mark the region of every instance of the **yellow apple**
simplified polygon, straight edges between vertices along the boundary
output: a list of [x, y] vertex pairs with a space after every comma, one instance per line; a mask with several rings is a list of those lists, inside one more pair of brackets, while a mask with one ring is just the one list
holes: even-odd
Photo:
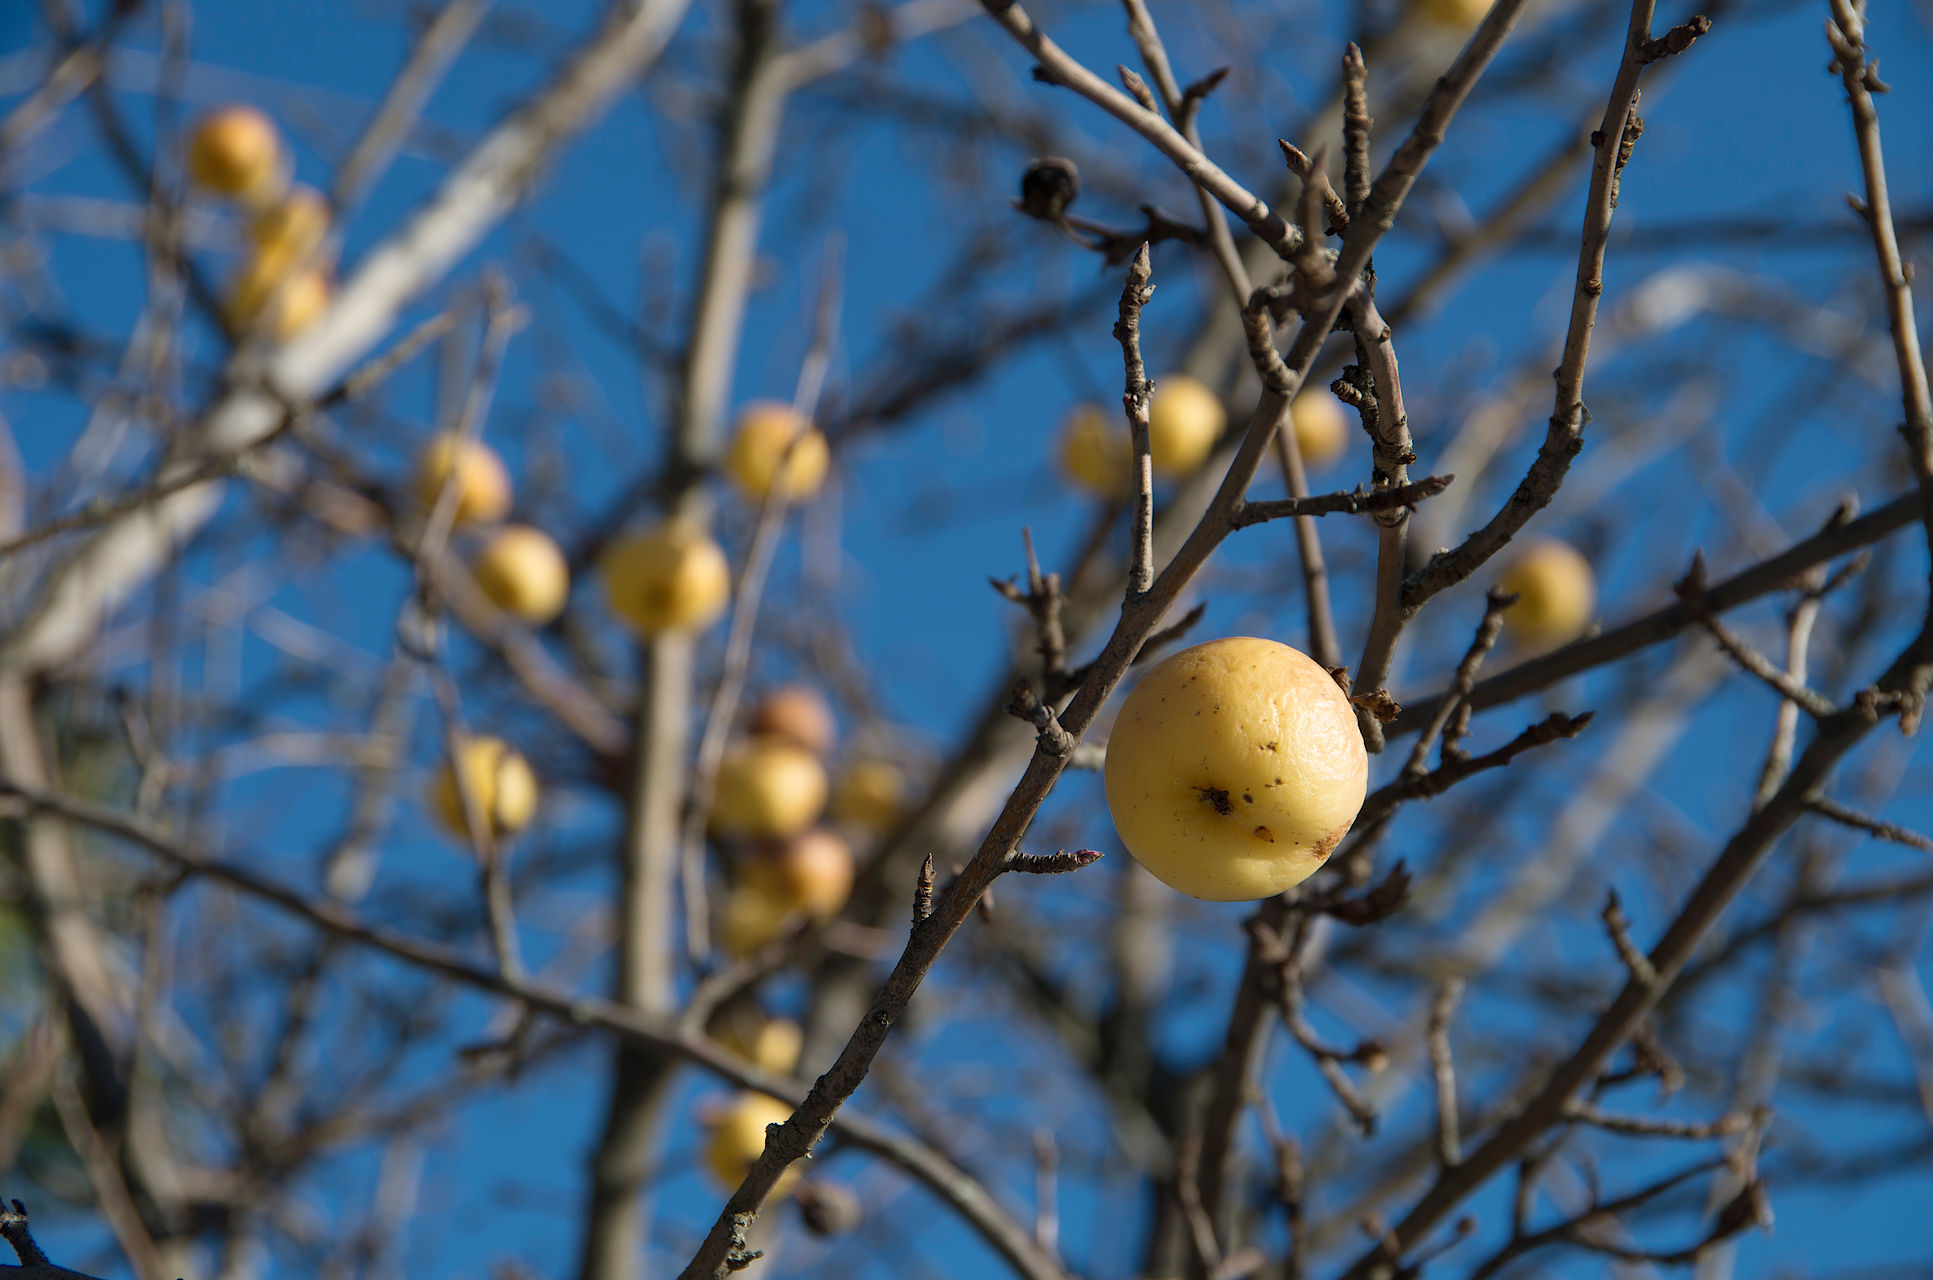
[[1104, 780], [1107, 801], [1119, 835], [1130, 854], [1158, 879], [1187, 895], [1213, 901], [1258, 900], [1300, 883], [1322, 865], [1349, 829], [1366, 795], [1367, 756], [1354, 709], [1328, 672], [1304, 653], [1269, 639], [1232, 636], [1192, 647], [1164, 659], [1141, 680], [1122, 706], [1107, 746]]
[[[714, 1120], [707, 1151], [708, 1166], [722, 1187], [734, 1190], [741, 1184], [766, 1147], [768, 1125], [783, 1124], [793, 1115], [794, 1106], [762, 1094], [746, 1093], [741, 1095]], [[789, 1191], [798, 1174], [797, 1167], [791, 1167], [782, 1175], [772, 1194], [782, 1195]]]
[[312, 187], [297, 184], [277, 203], [259, 213], [250, 224], [250, 238], [261, 252], [282, 252], [297, 260], [309, 255], [321, 244], [330, 227], [331, 209], [327, 199]]
[[1441, 26], [1467, 31], [1477, 26], [1488, 13], [1492, 5], [1492, 0], [1417, 0], [1416, 8], [1420, 14], [1428, 20]]
[[715, 1024], [714, 1039], [762, 1069], [773, 1074], [788, 1075], [796, 1069], [803, 1047], [803, 1030], [797, 1022], [788, 1018], [767, 1016], [751, 1002], [743, 1002], [726, 1011]]
[[772, 1018], [766, 1020], [753, 1039], [748, 1056], [760, 1069], [778, 1075], [789, 1075], [797, 1069], [804, 1044], [804, 1034], [801, 1025], [790, 1018]]
[[830, 810], [834, 820], [882, 834], [898, 821], [904, 799], [905, 778], [898, 766], [888, 761], [874, 759], [854, 761], [843, 773], [833, 793]]
[[1168, 477], [1183, 477], [1193, 473], [1207, 459], [1226, 424], [1226, 413], [1218, 396], [1201, 381], [1182, 374], [1171, 374], [1156, 382], [1150, 406], [1150, 455], [1154, 473]]
[[333, 291], [329, 273], [319, 266], [309, 265], [298, 269], [283, 289], [276, 317], [274, 334], [279, 341], [287, 341], [308, 329], [329, 308]]
[[1065, 474], [1079, 486], [1100, 497], [1114, 499], [1126, 495], [1132, 488], [1132, 446], [1125, 418], [1109, 414], [1101, 405], [1083, 402], [1070, 410], [1064, 422], [1060, 439], [1060, 461]]
[[749, 732], [757, 736], [772, 736], [788, 739], [821, 755], [828, 754], [836, 743], [837, 729], [835, 717], [824, 697], [814, 689], [804, 684], [789, 684], [772, 689], [754, 707], [748, 721]]
[[267, 116], [255, 108], [238, 105], [215, 110], [202, 118], [191, 136], [188, 149], [188, 168], [195, 181], [212, 191], [225, 196], [255, 198], [275, 189], [281, 181], [282, 149], [278, 129]]
[[728, 956], [736, 959], [749, 956], [789, 933], [804, 917], [791, 903], [777, 899], [757, 883], [733, 886], [726, 894], [720, 906], [717, 933], [718, 943]]
[[298, 265], [299, 257], [277, 250], [258, 250], [249, 258], [232, 286], [228, 309], [230, 322], [238, 332], [250, 330], [262, 319], [265, 308], [274, 307], [267, 331], [278, 341], [284, 341], [302, 332], [326, 310], [332, 294], [328, 272], [318, 265]]
[[433, 509], [447, 481], [456, 489], [454, 524], [489, 523], [502, 519], [512, 507], [513, 490], [509, 472], [499, 456], [490, 447], [475, 439], [464, 440], [455, 432], [445, 432], [431, 439], [418, 460], [417, 494], [425, 509]]
[[720, 617], [728, 604], [731, 584], [730, 567], [723, 550], [699, 523], [681, 517], [672, 517], [651, 528], [624, 537], [612, 544], [600, 560], [606, 598], [613, 612], [643, 638], [671, 631], [702, 630]]
[[829, 467], [829, 447], [825, 436], [790, 404], [763, 400], [747, 406], [742, 412], [724, 465], [738, 488], [750, 499], [761, 502], [777, 486], [781, 500], [793, 502], [809, 498], [822, 487]]
[[565, 555], [553, 540], [539, 529], [522, 525], [508, 525], [486, 540], [472, 568], [479, 587], [499, 608], [536, 625], [546, 624], [561, 613], [569, 595], [569, 571]]
[[[463, 781], [482, 816], [499, 835], [521, 830], [533, 818], [540, 795], [537, 780], [527, 761], [499, 737], [477, 736], [461, 740], [456, 756], [456, 768], [461, 768]], [[458, 838], [468, 839], [468, 828], [454, 770], [447, 760], [438, 776], [433, 793], [433, 807], [444, 824]]]
[[1549, 648], [1567, 643], [1581, 635], [1592, 618], [1595, 602], [1594, 576], [1588, 561], [1567, 543], [1543, 538], [1525, 544], [1501, 578], [1499, 588], [1520, 597], [1504, 614], [1504, 624], [1515, 640], [1530, 648]]
[[1339, 457], [1347, 448], [1349, 432], [1342, 405], [1333, 395], [1322, 391], [1311, 391], [1297, 397], [1290, 408], [1297, 445], [1305, 466], [1312, 468], [1323, 466]]
[[836, 916], [850, 897], [856, 872], [851, 846], [835, 832], [820, 826], [760, 847], [741, 867], [740, 878], [743, 884], [754, 885], [771, 901], [788, 904], [822, 922]]
[[767, 737], [744, 740], [727, 749], [718, 769], [710, 822], [713, 832], [725, 837], [745, 839], [785, 838], [803, 831], [817, 819], [825, 806], [828, 786], [824, 767], [811, 751], [781, 739]]

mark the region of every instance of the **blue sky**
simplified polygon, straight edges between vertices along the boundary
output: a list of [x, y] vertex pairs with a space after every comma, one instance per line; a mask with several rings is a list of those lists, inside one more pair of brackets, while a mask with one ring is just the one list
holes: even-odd
[[[1092, 174], [1123, 175], [1171, 213], [1193, 209], [1180, 176], [1100, 112], [1026, 79], [1025, 60], [991, 28], [973, 24], [801, 96], [792, 111], [761, 247], [770, 269], [748, 317], [736, 398], [790, 395], [830, 228], [844, 235], [842, 324], [830, 379], [833, 403], [873, 373], [897, 323], [945, 329], [937, 275], [974, 228], [1002, 228], [1004, 258], [983, 276], [988, 295], [1016, 309], [1039, 297], [1094, 294], [1092, 321], [842, 454], [837, 507], [808, 518], [807, 534], [836, 549], [834, 582], [804, 576], [796, 542], [782, 555], [773, 608], [844, 620], [879, 703], [914, 755], [937, 752], [978, 714], [1009, 653], [1015, 618], [983, 582], [1021, 569], [1019, 528], [1030, 526], [1050, 564], [1065, 562], [1092, 516], [1051, 472], [1052, 433], [1069, 404], [1119, 386], [1119, 354], [1108, 331], [1119, 277], [1004, 207], [1027, 153], [944, 129], [862, 118], [848, 105], [880, 83], [972, 109], [987, 100], [1056, 114], [1058, 143]], [[1606, 315], [1667, 266], [1752, 273], [1756, 290], [1736, 307], [1606, 351], [1591, 372], [1592, 448], [1540, 527], [1600, 549], [1601, 617], [1615, 621], [1657, 606], [1696, 545], [1722, 569], [1750, 558], [1740, 506], [1762, 512], [1756, 536], [1803, 536], [1850, 486], [1870, 509], [1905, 485], [1903, 460], [1865, 442], [1888, 437], [1899, 403], [1883, 360], [1873, 382], [1821, 389], [1825, 361], [1793, 352], [1826, 311], [1865, 322], [1867, 349], [1884, 353], [1872, 264], [1842, 197], [1859, 177], [1840, 87], [1825, 71], [1822, 4], [1742, 3], [1644, 94], [1647, 130], [1623, 185], [1607, 280]], [[575, 534], [656, 456], [667, 393], [531, 266], [528, 234], [538, 231], [621, 309], [646, 299], [647, 328], [670, 342], [695, 270], [705, 103], [717, 63], [717, 7], [699, 5], [650, 84], [549, 167], [533, 200], [462, 265], [456, 288], [489, 263], [506, 267], [535, 323], [512, 347], [488, 435], [521, 472], [557, 465], [565, 479], [533, 508]], [[574, 1255], [579, 1172], [602, 1105], [601, 1054], [578, 1047], [542, 1070], [538, 1084], [464, 1106], [433, 1132], [407, 1255], [410, 1275], [475, 1275], [504, 1254], [561, 1275]], [[321, 184], [405, 55], [409, 32], [389, 5], [209, 0], [193, 6], [189, 107], [246, 98], [275, 114], [295, 141], [299, 177]], [[1534, 964], [1607, 975], [1588, 902], [1616, 883], [1643, 938], [1668, 921], [1674, 900], [1622, 865], [1707, 857], [1741, 817], [1773, 708], [1765, 690], [1736, 679], [1708, 699], [1607, 834], [1589, 875], [1520, 942]], [[1398, 337], [1422, 465], [1503, 385], [1547, 368], [1569, 304], [1582, 171], [1524, 252], [1482, 262]], [[1526, 91], [1480, 96], [1437, 159], [1378, 263], [1384, 298], [1401, 296], [1460, 214], [1483, 210], [1600, 103], [1617, 55], [1612, 24], [1585, 20], [1567, 65]], [[548, 74], [595, 6], [507, 4], [437, 91], [413, 143], [344, 232], [349, 265], [431, 190], [450, 160]], [[1256, 190], [1274, 182], [1273, 141], [1322, 96], [1350, 6], [1287, 5], [1243, 48], [1217, 6], [1153, 5], [1186, 76], [1230, 60], [1265, 69], [1236, 108], [1215, 100], [1203, 120], [1212, 147]], [[1745, 1240], [1738, 1275], [1819, 1275], [1923, 1253], [1924, 1168], [1856, 1190], [1779, 1193], [1777, 1234]], [[997, 1134], [1016, 1116], [987, 1079], [1025, 1080], [1055, 1050], [1010, 1009], [973, 1007], [963, 964], [947, 962], [927, 999], [958, 1021], [911, 1028], [896, 1052], [937, 1077]], [[1933, 207], [1933, 37], [1924, 5], [1875, 4], [1891, 189], [1902, 212]], [[264, 600], [382, 660], [408, 576], [373, 547], [293, 570]], [[297, 868], [339, 831], [344, 779], [310, 769], [242, 778], [224, 791], [229, 832]], [[1286, 527], [1232, 542], [1204, 581], [1210, 633], [1305, 634]], [[1555, 691], [1553, 706], [1602, 708], [1597, 735], [1559, 750], [1524, 816], [1501, 821], [1499, 839], [1520, 859], [1668, 660], [1664, 651]], [[1178, 1001], [1163, 1042], [1206, 1053], [1222, 1026], [1240, 911], [1191, 910], [1176, 931]], [[139, 259], [127, 244], [50, 236], [63, 313], [102, 333], [123, 333], [142, 305]], [[1063, 1203], [1069, 1261], [1092, 1275], [1122, 1275], [1135, 1261], [1117, 1186], [1071, 1175]], [[32, 153], [31, 191], [128, 199], [126, 179], [103, 160], [85, 110], [72, 110]], [[1202, 264], [1161, 247], [1145, 339], [1156, 370], [1176, 364], [1205, 307], [1223, 303]], [[421, 361], [393, 384], [390, 421], [345, 424], [351, 448], [400, 478], [431, 416], [435, 363]], [[1902, 1081], [1909, 1064], [1870, 990], [1812, 1005], [1795, 1040], [1869, 1044], [1872, 1074]], [[1749, 497], [1712, 497], [1705, 452], [1660, 451], [1607, 489], [1588, 485], [1597, 461], [1677, 412], [1697, 417], [1696, 446], [1727, 460]], [[1481, 580], [1434, 603], [1411, 637], [1406, 692], [1432, 688], [1480, 614]], [[7, 389], [0, 400], [32, 472], [43, 474], [79, 430], [82, 408], [66, 398]], [[1804, 1130], [1861, 1149], [1885, 1147], [1904, 1113], [1797, 1093], [1782, 1099]], [[379, 887], [395, 894], [437, 885], [461, 867], [419, 814], [401, 814]], [[1078, 938], [1103, 928], [1119, 878], [1106, 868], [1029, 893], [1025, 908]], [[1114, 6], [1044, 8], [1060, 41], [1095, 68], [1133, 60]], [[1904, 776], [1884, 815], [1924, 829], [1933, 819], [1912, 745], [1890, 737], [1864, 751], [1848, 777]], [[1371, 533], [1327, 527], [1346, 653], [1361, 645]], [[593, 788], [556, 777], [545, 837], [576, 847], [607, 839], [617, 815]], [[1267, 1073], [1285, 1118], [1315, 1134], [1336, 1117], [1309, 1064], [1279, 1049]], [[1645, 236], [1702, 219], [1750, 217], [1821, 230], [1817, 236], [1656, 247]], [[1094, 780], [1074, 778], [1051, 801], [1042, 828], [1116, 852]], [[1543, 382], [1498, 469], [1473, 479], [1472, 524], [1514, 485], [1549, 403]], [[681, 1174], [661, 1202], [665, 1262], [717, 1206], [716, 1188]], [[137, 26], [120, 101], [146, 147], [154, 145], [152, 21]], [[1060, 1079], [1070, 1166], [1106, 1163], [1098, 1102]], [[1408, 1011], [1414, 991], [1373, 977], [1324, 994], [1357, 1030], [1379, 1010]], [[1545, 1027], [1506, 999], [1474, 1003], [1469, 1020], [1559, 1047], [1587, 1022]], [[1470, 879], [1444, 920], [1402, 922], [1422, 947], [1510, 883], [1521, 862]], [[1806, 962], [1834, 975], [1894, 921], [1820, 931]], [[996, 1145], [971, 1153], [1024, 1208], [1029, 1156]], [[926, 1248], [980, 1256], [933, 1205], [915, 1201]], [[1866, 843], [1844, 854], [1861, 877], [1912, 870], [1918, 858]], [[326, 1187], [361, 1205], [375, 1181], [373, 1156], [333, 1166]], [[1427, 867], [1440, 831], [1419, 813], [1389, 850]], [[1480, 741], [1500, 741], [1547, 709], [1538, 701], [1480, 720]], [[1708, 992], [1698, 1014], [1723, 1028], [1753, 996], [1745, 987]], [[557, 918], [595, 906], [605, 882], [585, 875], [561, 889]], [[1879, 618], [1857, 669], [1872, 672], [1909, 618]], [[1606, 1184], [1677, 1156], [1612, 1148]], [[792, 20], [808, 36], [838, 26], [848, 6], [809, 3]], [[1091, 182], [1089, 216], [1126, 223], [1134, 210]], [[1412, 1088], [1387, 1119], [1400, 1132], [1428, 1113], [1425, 1092]], [[192, 557], [199, 582], [234, 569], [242, 547]], [[339, 723], [345, 709], [322, 699], [284, 712], [309, 724]], [[95, 1223], [63, 1219], [48, 1242], [98, 1243]], [[241, 654], [244, 676], [272, 671], [278, 657], [252, 638]], [[0, 55], [31, 31], [12, 6], [0, 9]], [[1500, 1084], [1510, 1068], [1477, 1050], [1471, 1087]], [[881, 1176], [844, 1153], [831, 1169], [867, 1187]], [[477, 690], [481, 713], [516, 717], [515, 699]], [[451, 1024], [474, 1028], [491, 1010], [463, 997]], [[1512, 47], [1498, 73], [1528, 79], [1538, 68]], [[1903, 541], [1896, 571], [1910, 581], [1926, 551]], [[1455, 47], [1438, 39], [1410, 56], [1443, 63]], [[1596, 1274], [1595, 1262], [1551, 1259], [1558, 1274]], [[1494, 1225], [1502, 1183], [1471, 1209]], [[675, 1163], [697, 1136], [681, 1123], [668, 1149]], [[1778, 614], [1768, 604], [1743, 616], [1764, 635]], [[551, 380], [561, 368], [576, 380], [563, 410]], [[694, 1107], [714, 1090], [693, 1078], [680, 1095]], [[1383, 118], [1380, 157], [1407, 119]], [[424, 1080], [448, 1059], [424, 1054]], [[201, 362], [221, 350], [197, 334]]]

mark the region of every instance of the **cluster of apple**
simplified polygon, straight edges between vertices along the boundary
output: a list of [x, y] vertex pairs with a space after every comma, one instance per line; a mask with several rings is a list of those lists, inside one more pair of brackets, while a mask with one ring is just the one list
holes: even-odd
[[[489, 445], [447, 432], [432, 439], [420, 455], [416, 477], [417, 495], [425, 510], [432, 509], [449, 490], [452, 528], [499, 526], [484, 534], [470, 568], [479, 587], [494, 604], [516, 617], [541, 626], [558, 616], [569, 594], [569, 573], [566, 558], [553, 539], [535, 527], [501, 523], [513, 507], [513, 486], [507, 466]], [[432, 806], [447, 828], [461, 839], [471, 830], [463, 810], [462, 793], [466, 789], [494, 837], [512, 833], [527, 825], [535, 813], [540, 789], [526, 759], [498, 737], [471, 736], [460, 739], [454, 759], [437, 775]]]
[[720, 906], [719, 942], [728, 955], [745, 956], [781, 937], [802, 921], [828, 922], [844, 907], [855, 879], [854, 853], [845, 831], [877, 836], [897, 819], [904, 779], [897, 767], [883, 760], [855, 760], [833, 787], [823, 762], [836, 745], [837, 725], [824, 699], [811, 687], [790, 684], [771, 691], [751, 711], [745, 737], [729, 746], [720, 764], [708, 825], [715, 838], [742, 851], [735, 861], [733, 881]]
[[249, 254], [232, 284], [227, 304], [229, 322], [238, 333], [259, 327], [282, 342], [302, 332], [327, 309], [333, 291], [329, 266], [320, 253], [332, 221], [329, 201], [314, 188], [290, 183], [291, 164], [275, 124], [254, 107], [235, 105], [213, 111], [199, 121], [189, 140], [187, 159], [190, 176], [207, 191], [234, 201], [248, 219]]
[[544, 531], [528, 525], [500, 523], [510, 514], [514, 499], [510, 473], [499, 455], [485, 443], [451, 432], [434, 436], [420, 455], [416, 478], [418, 497], [425, 511], [435, 508], [448, 488], [452, 530], [486, 526], [470, 569], [479, 588], [500, 609], [533, 625], [545, 625], [561, 614], [570, 593], [568, 561], [558, 544]]
[[[540, 528], [503, 522], [514, 506], [511, 475], [498, 453], [480, 441], [445, 432], [430, 441], [418, 459], [417, 494], [426, 511], [450, 496], [452, 529], [485, 528], [470, 566], [478, 587], [496, 606], [531, 625], [546, 625], [562, 613], [571, 591], [568, 560], [555, 541]], [[697, 521], [675, 515], [612, 541], [599, 565], [606, 600], [614, 615], [642, 639], [673, 631], [699, 631], [716, 621], [727, 605], [732, 574], [724, 550]], [[826, 437], [789, 405], [760, 402], [747, 407], [738, 422], [724, 468], [738, 489], [751, 501], [762, 501], [775, 492], [787, 502], [809, 498], [822, 485], [830, 463]], [[526, 826], [535, 811], [538, 786], [527, 762], [499, 738], [468, 738], [437, 779], [433, 795], [435, 811], [458, 837], [467, 833], [456, 772], [498, 835]], [[749, 761], [731, 759], [720, 785], [726, 808], [767, 803], [744, 777], [766, 778], [796, 806], [800, 793], [785, 791], [800, 785], [801, 766], [764, 750]], [[802, 863], [839, 859], [806, 835]], [[825, 779], [816, 757], [807, 754], [820, 793], [807, 822], [824, 803]], [[748, 819], [754, 826], [773, 824], [769, 817]], [[828, 734], [832, 715], [824, 709]]]
[[[607, 602], [614, 613], [643, 639], [673, 631], [700, 631], [721, 617], [729, 600], [731, 572], [724, 550], [701, 524], [684, 516], [674, 515], [613, 541], [600, 565]], [[789, 503], [811, 498], [825, 482], [831, 454], [825, 437], [804, 414], [781, 402], [755, 402], [741, 412], [725, 461], [725, 472], [746, 500], [756, 503], [773, 496]]]
[[[713, 1109], [704, 1119], [710, 1131], [706, 1162], [722, 1186], [736, 1188], [762, 1151], [768, 1125], [784, 1121], [792, 1113], [790, 1105], [764, 1094], [746, 1092]], [[714, 1021], [709, 1032], [721, 1043], [766, 1072], [787, 1076], [795, 1071], [803, 1045], [803, 1032], [794, 1020], [766, 1015], [753, 1001], [729, 1005]]]
[[[1176, 479], [1190, 475], [1204, 463], [1228, 423], [1222, 402], [1207, 385], [1184, 374], [1169, 374], [1156, 381], [1149, 408], [1150, 463], [1156, 477]], [[1119, 413], [1090, 402], [1077, 404], [1065, 417], [1060, 437], [1060, 462], [1065, 473], [1076, 485], [1104, 499], [1119, 500], [1133, 492], [1132, 451], [1125, 421]], [[1332, 396], [1318, 391], [1300, 395], [1291, 407], [1297, 444], [1306, 466], [1320, 467], [1338, 458], [1347, 446], [1348, 430], [1342, 407]]]
[[[876, 838], [898, 821], [905, 782], [899, 767], [882, 759], [855, 759], [833, 785], [823, 764], [837, 744], [837, 724], [823, 696], [808, 686], [796, 684], [774, 688], [756, 703], [748, 717], [745, 736], [728, 748], [719, 768], [709, 823], [713, 837], [739, 850], [730, 884], [718, 908], [718, 942], [727, 954], [740, 957], [753, 953], [807, 921], [828, 922], [844, 907], [854, 884], [856, 861], [847, 833]], [[787, 1119], [792, 1106], [764, 1094], [742, 1093], [709, 1117], [708, 1164], [722, 1186], [736, 1187], [764, 1148], [767, 1126]], [[785, 1075], [796, 1069], [803, 1033], [791, 1019], [767, 1016], [753, 1004], [728, 1010], [711, 1030], [714, 1036], [764, 1070]], [[792, 1173], [778, 1190], [789, 1190]]]

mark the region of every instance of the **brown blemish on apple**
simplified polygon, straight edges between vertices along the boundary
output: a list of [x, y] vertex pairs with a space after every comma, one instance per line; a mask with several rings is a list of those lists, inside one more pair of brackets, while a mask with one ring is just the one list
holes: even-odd
[[1342, 827], [1316, 841], [1312, 847], [1311, 853], [1319, 861], [1325, 861], [1334, 851], [1349, 828], [1349, 824], [1344, 824]]
[[1227, 816], [1233, 811], [1229, 791], [1213, 786], [1195, 788], [1203, 801], [1211, 806], [1218, 815]]
[[1265, 825], [1258, 825], [1253, 830], [1253, 835], [1258, 839], [1271, 844], [1275, 842], [1275, 838], [1270, 828]]

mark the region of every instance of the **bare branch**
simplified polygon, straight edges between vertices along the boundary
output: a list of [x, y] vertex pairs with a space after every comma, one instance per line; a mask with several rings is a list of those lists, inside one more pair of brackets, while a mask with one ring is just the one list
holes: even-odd
[[1879, 839], [1928, 852], [1933, 852], [1933, 839], [1893, 823], [1887, 822], [1842, 805], [1822, 795], [1816, 795], [1807, 800], [1806, 807], [1820, 816], [1848, 827], [1865, 832]]
[[1144, 594], [1153, 583], [1153, 483], [1149, 436], [1149, 412], [1152, 390], [1141, 354], [1139, 331], [1140, 313], [1153, 294], [1149, 249], [1144, 242], [1131, 263], [1121, 297], [1114, 335], [1122, 348], [1125, 370], [1123, 401], [1130, 431], [1133, 483], [1129, 566], [1127, 591], [1130, 599]]

